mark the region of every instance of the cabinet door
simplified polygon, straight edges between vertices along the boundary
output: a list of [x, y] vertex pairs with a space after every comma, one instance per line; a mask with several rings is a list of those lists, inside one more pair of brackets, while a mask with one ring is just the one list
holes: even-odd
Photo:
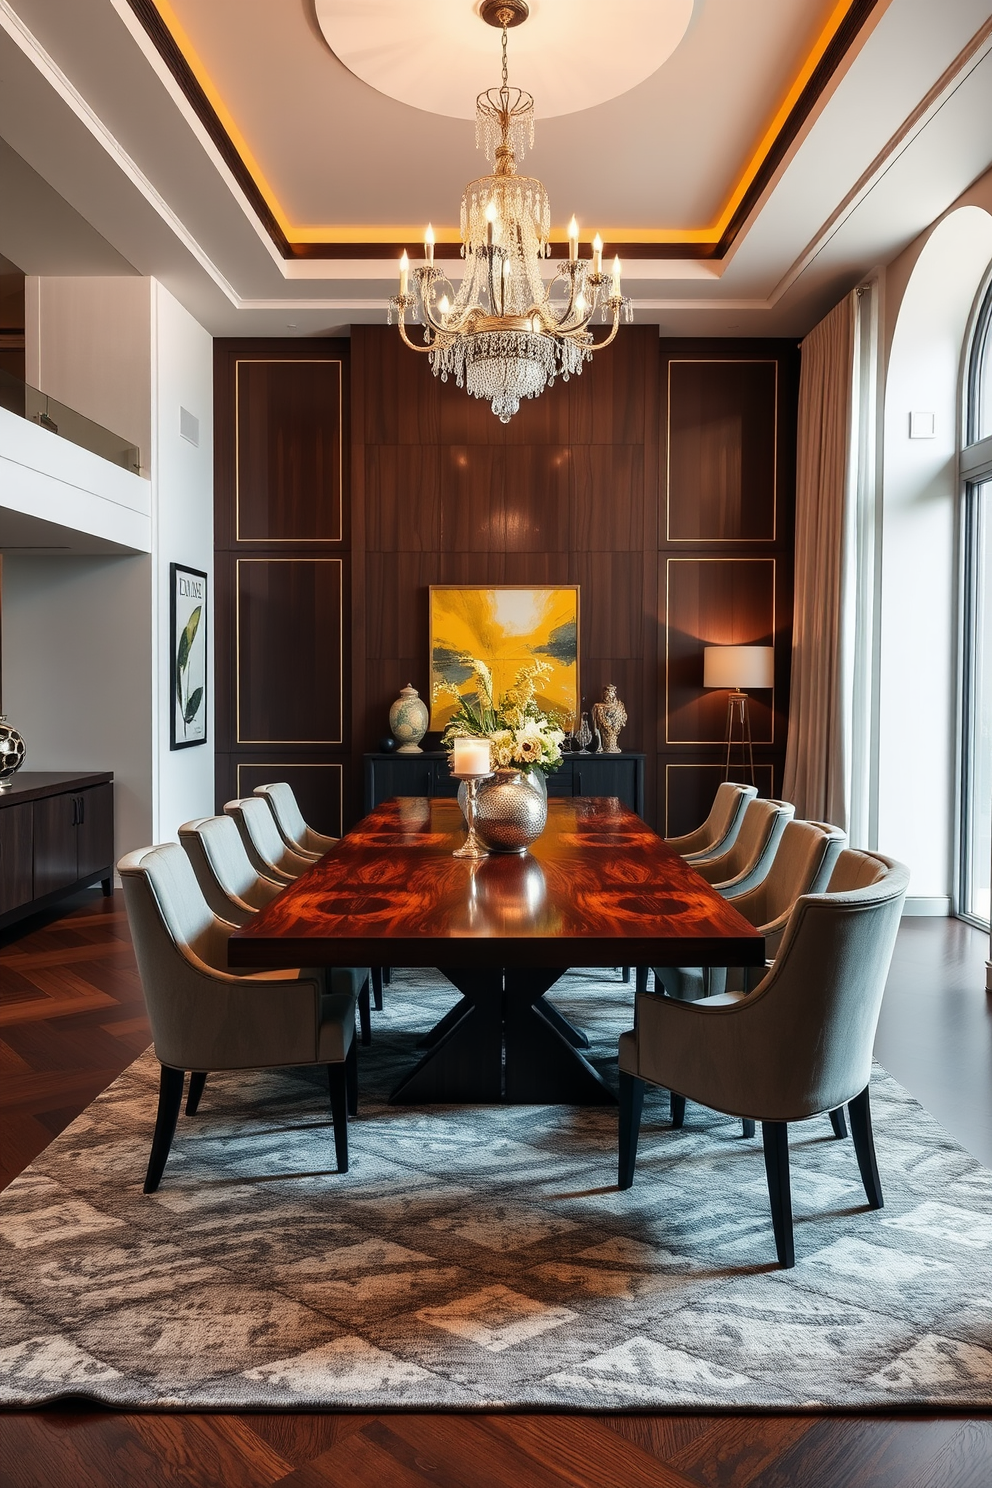
[[368, 761], [370, 767], [368, 774], [369, 798], [366, 802], [366, 809], [370, 810], [395, 796], [431, 796], [434, 786], [434, 775], [433, 762], [421, 756], [412, 755], [372, 759]]
[[28, 802], [0, 808], [0, 915], [30, 901], [33, 897], [33, 818], [32, 803]]
[[77, 829], [77, 878], [85, 878], [112, 864], [114, 855], [114, 826], [112, 786], [108, 783], [87, 789], [78, 793]]
[[546, 777], [547, 792], [549, 797], [560, 797], [571, 796], [575, 793], [573, 787], [573, 774], [574, 766], [570, 756], [565, 756], [561, 765]]
[[617, 797], [623, 805], [634, 811], [638, 810], [637, 771], [639, 761], [631, 757], [598, 755], [574, 759], [574, 791], [575, 795]]
[[431, 792], [434, 796], [449, 798], [457, 797], [460, 781], [450, 773], [449, 755], [442, 760], [436, 760], [434, 764]]
[[75, 882], [77, 878], [77, 834], [75, 819], [78, 813], [77, 797], [70, 794], [49, 797], [33, 802], [34, 850], [34, 897], [38, 898]]

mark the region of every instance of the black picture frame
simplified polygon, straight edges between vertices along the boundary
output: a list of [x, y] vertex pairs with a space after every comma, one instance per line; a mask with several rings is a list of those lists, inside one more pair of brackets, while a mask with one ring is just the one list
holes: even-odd
[[206, 744], [208, 739], [208, 663], [207, 640], [209, 580], [207, 573], [178, 563], [170, 563], [170, 751]]

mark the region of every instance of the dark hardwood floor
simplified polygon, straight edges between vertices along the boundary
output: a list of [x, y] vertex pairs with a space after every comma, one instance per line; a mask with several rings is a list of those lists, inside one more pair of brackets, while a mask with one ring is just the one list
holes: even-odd
[[[190, 1485], [194, 1488], [367, 1488], [536, 1488], [567, 1483], [575, 1488], [909, 1488], [987, 1488], [992, 1481], [992, 1414], [978, 1418], [952, 1414], [899, 1416], [678, 1414], [613, 1416], [386, 1414], [125, 1414], [68, 1402], [56, 1409], [0, 1414], [0, 1484], [7, 1488], [118, 1488], [124, 1485]], [[98, 893], [80, 896], [62, 917], [34, 920], [0, 936], [0, 1182], [7, 1183], [145, 1047], [149, 1037], [120, 894], [105, 901]], [[906, 921], [900, 936], [876, 1047], [879, 1059], [974, 1154], [992, 1165], [992, 1002], [983, 990], [987, 940], [958, 921]]]

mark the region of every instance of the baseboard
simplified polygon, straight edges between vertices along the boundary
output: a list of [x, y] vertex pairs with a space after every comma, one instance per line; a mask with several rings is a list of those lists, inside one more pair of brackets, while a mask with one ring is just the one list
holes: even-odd
[[952, 913], [950, 896], [911, 896], [906, 899], [903, 912], [904, 916], [914, 916], [947, 917]]

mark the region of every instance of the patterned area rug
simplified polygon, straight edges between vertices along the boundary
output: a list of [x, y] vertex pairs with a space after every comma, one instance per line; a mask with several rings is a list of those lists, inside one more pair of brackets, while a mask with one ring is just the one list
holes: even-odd
[[[164, 1182], [154, 1198], [141, 1195], [155, 1104], [157, 1064], [144, 1054], [0, 1198], [5, 1289], [0, 1307], [0, 1402], [35, 1405], [70, 1393], [129, 1408], [543, 1408], [558, 1409], [987, 1407], [992, 1404], [992, 1178], [880, 1069], [872, 1094], [886, 1209], [867, 1212], [851, 1142], [833, 1140], [826, 1118], [792, 1129], [798, 1264], [790, 1273], [776, 1269], [760, 1141], [742, 1139], [739, 1124], [690, 1105], [683, 1131], [669, 1129], [667, 1095], [648, 1095], [635, 1188], [615, 1190], [616, 1113], [608, 1108], [390, 1108], [384, 1098], [415, 1057], [415, 1040], [456, 998], [435, 973], [397, 972], [361, 1062], [362, 1113], [351, 1129], [352, 1171], [336, 1176], [324, 1084], [317, 1070], [211, 1077], [197, 1118], [182, 1117]], [[614, 973], [573, 973], [551, 996], [591, 1036], [596, 1064], [613, 1080], [617, 1034], [631, 1023], [631, 992]]]

